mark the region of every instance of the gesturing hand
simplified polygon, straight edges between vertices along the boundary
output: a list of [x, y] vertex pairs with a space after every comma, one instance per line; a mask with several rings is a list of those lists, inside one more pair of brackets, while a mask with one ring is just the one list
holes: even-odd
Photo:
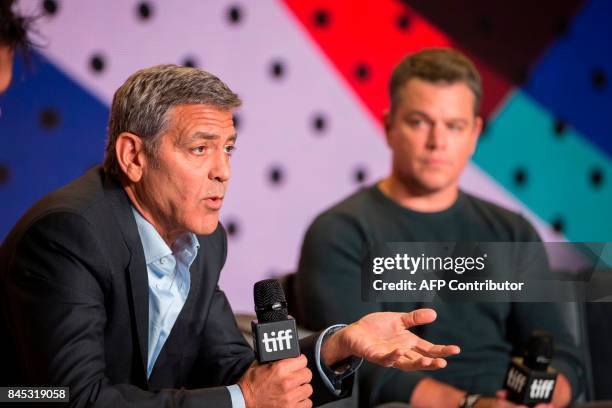
[[325, 342], [322, 348], [322, 356], [327, 365], [331, 365], [351, 355], [361, 357], [371, 362], [382, 366], [397, 368], [404, 371], [423, 370], [432, 370], [445, 367], [447, 363], [443, 358], [460, 353], [460, 348], [455, 345], [435, 345], [421, 338], [408, 330], [412, 327], [433, 322], [436, 318], [436, 312], [432, 309], [419, 309], [408, 313], [390, 312], [381, 312], [368, 314], [356, 322], [344, 328], [333, 335]]

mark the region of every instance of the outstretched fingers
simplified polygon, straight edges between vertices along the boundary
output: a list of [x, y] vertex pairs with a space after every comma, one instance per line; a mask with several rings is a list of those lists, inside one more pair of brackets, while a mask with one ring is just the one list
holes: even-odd
[[415, 350], [425, 356], [436, 358], [443, 358], [459, 354], [461, 350], [459, 346], [455, 345], [437, 345], [422, 339], [420, 339], [414, 347], [414, 351]]
[[434, 370], [446, 367], [447, 361], [442, 358], [426, 356], [417, 351], [408, 349], [397, 348], [392, 351], [387, 353], [378, 353], [372, 356], [371, 361], [385, 367], [391, 367], [406, 371], [419, 370]]

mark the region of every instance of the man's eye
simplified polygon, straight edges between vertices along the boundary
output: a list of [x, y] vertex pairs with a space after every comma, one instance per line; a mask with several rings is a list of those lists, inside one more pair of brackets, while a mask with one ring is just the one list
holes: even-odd
[[235, 153], [236, 147], [237, 146], [232, 145], [229, 145], [225, 146], [225, 152], [229, 155], [231, 156], [234, 151]]
[[409, 119], [408, 122], [408, 126], [415, 129], [421, 128], [427, 126], [426, 120], [414, 118], [416, 119]]
[[196, 147], [191, 149], [192, 152], [198, 155], [200, 155], [204, 154], [206, 147], [204, 146], [198, 146]]
[[463, 126], [459, 124], [452, 124], [452, 123], [448, 125], [448, 128], [453, 131], [457, 131], [459, 132], [463, 130]]

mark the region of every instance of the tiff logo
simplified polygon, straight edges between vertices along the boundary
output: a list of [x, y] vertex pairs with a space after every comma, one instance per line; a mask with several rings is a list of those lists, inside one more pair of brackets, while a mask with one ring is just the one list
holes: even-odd
[[518, 370], [513, 367], [511, 367], [509, 371], [507, 376], [506, 385], [520, 394], [521, 393], [526, 381], [526, 377]]
[[555, 380], [549, 379], [535, 379], [531, 385], [530, 390], [530, 398], [535, 399], [548, 399], [553, 389], [555, 384]]
[[268, 337], [268, 333], [263, 334], [262, 342], [264, 345], [266, 352], [281, 351], [285, 349], [290, 350], [291, 348], [291, 344], [290, 340], [293, 338], [291, 329], [286, 330], [280, 330], [277, 332], [271, 332], [270, 335], [272, 337]]

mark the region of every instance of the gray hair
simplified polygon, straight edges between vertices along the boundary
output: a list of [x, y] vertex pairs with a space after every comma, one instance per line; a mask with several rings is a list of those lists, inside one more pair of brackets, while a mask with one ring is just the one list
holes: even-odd
[[140, 70], [131, 75], [115, 93], [113, 98], [108, 126], [108, 136], [105, 150], [104, 167], [106, 172], [116, 177], [122, 174], [116, 155], [115, 146], [118, 136], [123, 132], [130, 132], [140, 137], [143, 141], [145, 153], [157, 164], [157, 153], [160, 143], [160, 136], [166, 132], [169, 124], [168, 111], [175, 106], [187, 104], [205, 104], [222, 111], [233, 110], [241, 105], [241, 100], [228, 86], [215, 76], [203, 70], [168, 64], [155, 66]]

